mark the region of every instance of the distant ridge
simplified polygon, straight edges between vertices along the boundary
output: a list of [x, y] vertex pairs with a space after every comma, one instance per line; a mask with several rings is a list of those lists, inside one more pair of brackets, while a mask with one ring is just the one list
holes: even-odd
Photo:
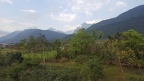
[[0, 43], [16, 43], [20, 42], [20, 40], [24, 38], [29, 39], [30, 35], [33, 35], [36, 39], [39, 35], [40, 34], [45, 35], [46, 38], [51, 41], [56, 39], [60, 39], [66, 36], [66, 34], [62, 33], [49, 30], [34, 29], [27, 29], [29, 30], [25, 30], [20, 32], [15, 33], [17, 32], [10, 33], [10, 34], [0, 38]]
[[104, 33], [104, 37], [107, 37], [108, 35], [112, 35], [117, 32], [121, 32], [126, 31], [130, 29], [133, 29], [137, 31], [142, 34], [144, 34], [144, 5], [139, 5], [141, 6], [136, 7], [125, 12], [121, 14], [117, 17], [102, 21], [96, 24], [94, 24], [87, 29], [87, 31], [89, 31], [94, 28], [99, 31], [103, 31]]
[[0, 43], [6, 41], [6, 40], [10, 40], [11, 39], [17, 35], [19, 35], [17, 34], [21, 32], [20, 31], [17, 31], [13, 32], [7, 35], [0, 38]]

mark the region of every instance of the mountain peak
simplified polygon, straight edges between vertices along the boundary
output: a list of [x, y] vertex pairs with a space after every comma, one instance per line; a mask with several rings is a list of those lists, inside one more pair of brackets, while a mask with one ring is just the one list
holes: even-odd
[[47, 30], [56, 31], [57, 31], [57, 30], [51, 27]]
[[86, 29], [92, 25], [93, 24], [89, 24], [85, 22], [81, 24], [81, 27]]

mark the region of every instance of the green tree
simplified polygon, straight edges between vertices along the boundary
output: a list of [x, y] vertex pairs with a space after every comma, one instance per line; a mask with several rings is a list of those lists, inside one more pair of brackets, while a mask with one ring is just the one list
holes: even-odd
[[143, 58], [142, 55], [139, 54], [139, 52], [144, 50], [144, 37], [140, 34], [134, 30], [128, 30], [128, 31], [123, 33], [122, 35], [123, 37], [123, 42], [122, 40], [123, 46], [125, 49], [129, 49], [134, 50], [134, 51], [136, 55], [137, 59], [139, 59]]
[[23, 47], [25, 43], [26, 45], [27, 40], [24, 38], [25, 39], [21, 39], [21, 41], [15, 45], [15, 49], [22, 51], [22, 47]]
[[98, 38], [99, 41], [102, 37], [103, 33], [104, 32], [100, 32]]
[[130, 67], [135, 66], [139, 67], [140, 70], [140, 67], [144, 65], [144, 62], [142, 61], [144, 57], [143, 53], [142, 55], [141, 52], [144, 53], [143, 50], [144, 52], [144, 37], [140, 34], [134, 30], [129, 30], [122, 33], [123, 34], [118, 34], [116, 35], [113, 43], [114, 43], [115, 51], [116, 51], [116, 55], [118, 59], [118, 63], [119, 63], [121, 67], [123, 65], [121, 64], [132, 66]]
[[41, 57], [43, 60], [44, 63], [45, 61], [45, 52], [48, 51], [48, 41], [45, 36], [46, 35], [39, 34], [38, 38], [37, 39], [37, 46], [36, 44], [37, 50], [39, 50], [40, 53], [41, 51]]
[[[32, 34], [29, 38], [29, 39], [26, 46], [27, 50], [27, 52], [31, 53], [31, 55], [29, 53], [29, 56], [34, 55], [33, 54], [35, 50], [35, 48], [37, 44], [36, 45], [36, 40], [34, 36]], [[34, 57], [35, 59], [35, 54]]]
[[81, 29], [71, 38], [70, 43], [70, 49], [72, 53], [73, 56], [74, 54], [74, 57], [78, 55], [82, 55], [89, 54], [90, 50], [89, 52], [88, 49], [90, 46], [95, 40], [95, 39], [92, 35], [92, 34], [86, 32], [85, 29]]
[[33, 52], [34, 50], [34, 48], [36, 44], [36, 40], [34, 36], [32, 34], [29, 38], [29, 40], [27, 44], [27, 49], [29, 52]]
[[52, 46], [53, 50], [56, 50], [58, 54], [60, 52], [60, 48], [62, 43], [61, 40], [58, 39], [56, 40], [52, 43]]

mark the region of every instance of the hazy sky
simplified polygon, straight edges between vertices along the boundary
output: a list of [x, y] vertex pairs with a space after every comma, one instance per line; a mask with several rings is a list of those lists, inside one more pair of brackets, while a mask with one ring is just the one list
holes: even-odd
[[56, 29], [58, 30], [65, 31], [74, 29], [79, 26], [80, 26], [80, 24], [84, 22], [91, 23], [95, 23], [102, 20], [115, 17], [119, 15], [121, 13], [137, 6], [144, 4], [144, 0], [0, 0], [0, 30], [5, 31], [11, 32], [17, 30], [21, 30], [25, 29], [30, 28], [47, 29], [51, 27]]

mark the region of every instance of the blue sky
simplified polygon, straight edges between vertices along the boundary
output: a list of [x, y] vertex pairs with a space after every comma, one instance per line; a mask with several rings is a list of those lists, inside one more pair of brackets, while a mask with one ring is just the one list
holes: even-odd
[[51, 27], [55, 29], [63, 31], [72, 30], [80, 26], [83, 22], [92, 23], [96, 23], [102, 20], [103, 20], [115, 17], [124, 12], [128, 10], [137, 6], [142, 5], [144, 4], [144, 0], [0, 0], [0, 30], [3, 31], [12, 32], [18, 30], [29, 29], [29, 28], [48, 29]]

